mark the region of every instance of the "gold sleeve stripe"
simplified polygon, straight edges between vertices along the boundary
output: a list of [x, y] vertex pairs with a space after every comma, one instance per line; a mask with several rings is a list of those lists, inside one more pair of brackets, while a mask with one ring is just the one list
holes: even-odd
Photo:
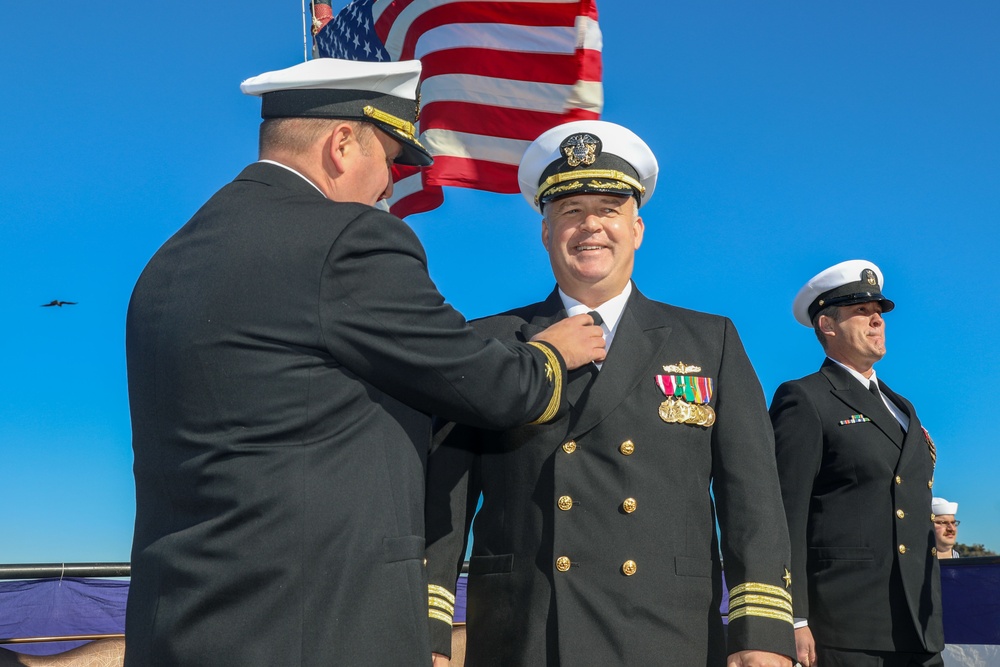
[[434, 609], [430, 609], [428, 613], [429, 618], [435, 619], [443, 622], [450, 626], [453, 626], [453, 621], [452, 617], [442, 612], [438, 611]]
[[438, 597], [432, 596], [429, 599], [429, 607], [436, 607], [444, 610], [450, 614], [454, 616], [454, 606], [446, 601]]
[[763, 617], [786, 622], [794, 626], [793, 618], [791, 614], [767, 608], [752, 606], [745, 606], [731, 612], [728, 616], [728, 620], [730, 623], [735, 620], [744, 616]]
[[792, 605], [787, 601], [773, 597], [764, 595], [747, 594], [730, 599], [729, 608], [731, 613], [737, 607], [745, 605], [752, 605], [756, 604], [779, 608], [792, 614]]
[[455, 595], [445, 588], [438, 585], [430, 584], [428, 588], [429, 595], [433, 596], [437, 596], [453, 604], [456, 602]]
[[792, 597], [786, 590], [778, 586], [754, 582], [747, 582], [730, 589], [730, 598], [736, 597], [744, 593], [758, 593], [776, 596], [785, 599], [791, 603]]
[[546, 345], [536, 342], [529, 342], [528, 344], [537, 348], [542, 351], [547, 360], [546, 369], [546, 375], [550, 377], [550, 381], [554, 379], [554, 388], [548, 405], [545, 410], [531, 425], [547, 423], [553, 419], [557, 413], [562, 400], [561, 396], [562, 392], [562, 370], [557, 357], [553, 351]]

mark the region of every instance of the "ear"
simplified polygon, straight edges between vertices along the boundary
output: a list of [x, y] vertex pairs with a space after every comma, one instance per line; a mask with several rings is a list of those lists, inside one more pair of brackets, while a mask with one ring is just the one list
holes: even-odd
[[644, 232], [644, 223], [642, 217], [637, 215], [633, 223], [634, 243], [634, 249], [638, 250], [642, 243]]
[[549, 246], [550, 234], [549, 225], [546, 218], [543, 216], [542, 221], [541, 232], [541, 238], [543, 246], [548, 252]]
[[338, 173], [345, 173], [348, 162], [352, 156], [353, 145], [356, 141], [352, 127], [345, 123], [340, 123], [333, 127], [328, 137], [327, 144], [327, 155]]
[[821, 315], [818, 322], [819, 329], [824, 335], [831, 336], [835, 336], [835, 333], [832, 318], [826, 315]]

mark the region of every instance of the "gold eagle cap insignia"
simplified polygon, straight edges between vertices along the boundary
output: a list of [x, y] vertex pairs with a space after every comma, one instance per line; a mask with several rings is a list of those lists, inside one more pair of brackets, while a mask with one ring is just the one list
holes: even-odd
[[677, 364], [665, 365], [663, 366], [663, 370], [668, 373], [674, 373], [685, 374], [701, 372], [702, 368], [699, 366], [686, 364], [683, 362], [678, 362]]

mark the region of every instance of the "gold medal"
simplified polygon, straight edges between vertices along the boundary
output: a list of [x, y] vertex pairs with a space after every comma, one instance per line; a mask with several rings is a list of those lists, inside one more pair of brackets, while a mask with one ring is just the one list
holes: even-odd
[[714, 424], [716, 420], [715, 411], [709, 406], [689, 403], [679, 398], [669, 397], [660, 404], [658, 411], [660, 418], [667, 423], [677, 423], [701, 426], [706, 428]]
[[668, 398], [660, 404], [658, 411], [660, 418], [667, 423], [677, 423], [678, 419], [675, 411], [674, 410], [674, 398]]

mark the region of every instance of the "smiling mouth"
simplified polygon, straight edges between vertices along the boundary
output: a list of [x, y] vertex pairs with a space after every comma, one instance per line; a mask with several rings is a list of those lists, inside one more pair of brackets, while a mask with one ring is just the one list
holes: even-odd
[[594, 250], [599, 250], [603, 249], [603, 246], [591, 245], [578, 245], [573, 248], [579, 252]]

